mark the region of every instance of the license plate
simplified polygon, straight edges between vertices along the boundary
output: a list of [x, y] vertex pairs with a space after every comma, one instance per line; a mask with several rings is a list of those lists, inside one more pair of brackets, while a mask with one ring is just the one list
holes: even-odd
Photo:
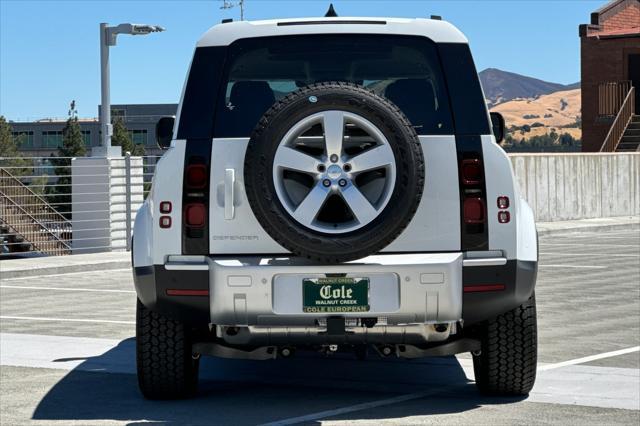
[[335, 313], [358, 312], [367, 312], [370, 310], [369, 301], [369, 278], [327, 277], [329, 278], [307, 278], [303, 279], [303, 312], [312, 313]]

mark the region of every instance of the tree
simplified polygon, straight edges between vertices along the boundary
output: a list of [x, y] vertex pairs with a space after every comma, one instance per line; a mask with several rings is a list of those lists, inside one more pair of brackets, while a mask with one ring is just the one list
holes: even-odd
[[68, 119], [62, 132], [63, 136], [62, 146], [58, 148], [58, 157], [51, 157], [50, 161], [55, 168], [55, 172], [58, 177], [55, 186], [47, 188], [47, 192], [50, 196], [49, 200], [59, 212], [70, 218], [71, 206], [71, 195], [72, 171], [70, 166], [72, 157], [86, 156], [86, 149], [77, 117], [77, 111], [75, 108], [75, 101], [72, 101]]
[[142, 156], [145, 152], [144, 145], [140, 144], [134, 144], [131, 138], [122, 118], [118, 117], [114, 120], [113, 127], [113, 133], [111, 142], [113, 146], [121, 146], [123, 155], [127, 152], [130, 152], [132, 156]]
[[8, 168], [9, 173], [15, 176], [21, 176], [29, 173], [29, 169], [27, 160], [20, 158], [21, 156], [18, 150], [18, 144], [13, 136], [11, 127], [7, 122], [4, 116], [0, 116], [0, 166]]

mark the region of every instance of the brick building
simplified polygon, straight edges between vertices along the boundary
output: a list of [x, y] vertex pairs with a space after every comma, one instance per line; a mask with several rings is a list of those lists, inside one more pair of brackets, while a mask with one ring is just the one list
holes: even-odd
[[[584, 151], [600, 151], [606, 138], [610, 143], [614, 150], [616, 146], [627, 148], [634, 147], [628, 141], [635, 141], [635, 133], [624, 132], [629, 122], [634, 122], [631, 102], [637, 115], [640, 111], [640, 0], [613, 0], [591, 14], [591, 23], [580, 25], [579, 34], [581, 41], [582, 130], [583, 139], [582, 146]], [[636, 87], [635, 98], [624, 104], [632, 86]]]

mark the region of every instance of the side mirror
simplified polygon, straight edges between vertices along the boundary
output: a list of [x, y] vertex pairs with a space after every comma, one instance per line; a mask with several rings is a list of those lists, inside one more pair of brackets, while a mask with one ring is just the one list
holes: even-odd
[[492, 129], [497, 143], [500, 144], [504, 140], [505, 134], [505, 122], [504, 118], [500, 113], [496, 112], [490, 112], [490, 116], [492, 124]]
[[156, 130], [156, 139], [158, 146], [162, 149], [169, 149], [173, 136], [173, 129], [175, 121], [175, 116], [167, 116], [163, 117], [157, 122], [155, 132]]

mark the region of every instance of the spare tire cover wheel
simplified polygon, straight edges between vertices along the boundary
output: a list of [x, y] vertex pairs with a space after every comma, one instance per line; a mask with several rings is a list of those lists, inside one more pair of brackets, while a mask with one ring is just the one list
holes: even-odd
[[361, 258], [381, 250], [395, 239], [409, 223], [416, 211], [422, 195], [424, 183], [424, 162], [418, 137], [407, 119], [394, 104], [362, 87], [346, 83], [320, 83], [299, 89], [274, 104], [264, 115], [252, 133], [245, 156], [244, 175], [246, 193], [255, 216], [271, 237], [294, 254], [322, 262], [337, 263]]

